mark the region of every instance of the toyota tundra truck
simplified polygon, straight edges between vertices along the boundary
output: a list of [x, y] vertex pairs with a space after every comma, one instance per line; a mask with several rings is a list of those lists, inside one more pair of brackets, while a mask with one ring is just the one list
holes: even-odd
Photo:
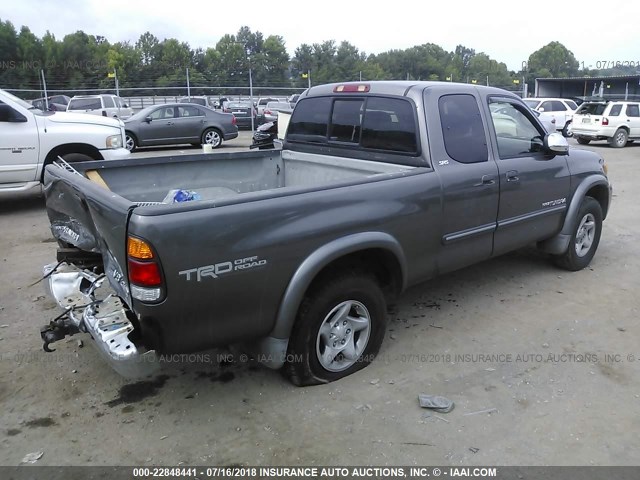
[[40, 186], [46, 165], [61, 157], [67, 162], [120, 159], [126, 158], [130, 153], [123, 147], [124, 132], [123, 123], [118, 120], [86, 114], [78, 114], [50, 111], [44, 112], [25, 101], [5, 91], [0, 90], [0, 194], [27, 191]]
[[[46, 349], [67, 335], [85, 331], [115, 370], [128, 377], [142, 376], [157, 368], [162, 354], [189, 353], [221, 346], [237, 345], [271, 368], [280, 368], [295, 385], [326, 383], [350, 374], [370, 364], [381, 347], [387, 322], [386, 305], [409, 287], [438, 275], [533, 244], [546, 253], [561, 267], [574, 272], [588, 266], [595, 254], [612, 196], [604, 160], [596, 153], [570, 147], [560, 133], [547, 134], [533, 112], [517, 96], [498, 88], [443, 82], [382, 81], [312, 86], [297, 102], [281, 149], [81, 163], [55, 162], [46, 168], [44, 189], [51, 230], [59, 245], [56, 261], [43, 268], [48, 289], [64, 311], [40, 331]], [[188, 201], [174, 202], [176, 188]]]

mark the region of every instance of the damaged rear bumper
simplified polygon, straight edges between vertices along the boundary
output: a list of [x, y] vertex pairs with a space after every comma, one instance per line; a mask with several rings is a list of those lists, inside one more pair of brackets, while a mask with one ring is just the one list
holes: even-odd
[[63, 263], [46, 265], [44, 271], [46, 290], [66, 312], [42, 330], [41, 334], [47, 351], [49, 344], [79, 331], [89, 333], [96, 347], [113, 369], [121, 375], [128, 378], [138, 378], [152, 374], [160, 367], [156, 352], [135, 344], [131, 339], [136, 334], [134, 325], [128, 317], [128, 309], [121, 299], [112, 292], [104, 276]]

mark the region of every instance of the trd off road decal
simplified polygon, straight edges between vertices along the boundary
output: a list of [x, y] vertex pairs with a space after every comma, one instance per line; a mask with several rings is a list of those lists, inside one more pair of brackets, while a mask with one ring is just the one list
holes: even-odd
[[199, 282], [208, 277], [216, 279], [222, 275], [234, 272], [238, 272], [264, 266], [268, 263], [266, 259], [260, 259], [256, 256], [249, 257], [198, 267], [178, 272], [179, 275], [184, 275], [187, 282], [195, 280]]
[[542, 205], [544, 207], [556, 206], [560, 205], [564, 205], [566, 202], [566, 198], [559, 198], [561, 199], [550, 200], [552, 201], [543, 202]]

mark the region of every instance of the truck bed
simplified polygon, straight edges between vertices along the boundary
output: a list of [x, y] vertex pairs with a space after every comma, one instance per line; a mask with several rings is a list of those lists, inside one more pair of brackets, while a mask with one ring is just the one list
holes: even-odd
[[102, 162], [98, 165], [84, 164], [75, 167], [79, 172], [132, 203], [161, 203], [171, 189], [182, 189], [196, 192], [202, 200], [215, 200], [247, 193], [286, 188], [305, 188], [342, 183], [387, 174], [399, 173], [411, 170], [415, 167], [338, 157], [322, 156], [284, 150], [272, 150], [268, 152], [249, 152], [245, 154], [199, 154], [176, 157], [159, 157], [122, 162]]

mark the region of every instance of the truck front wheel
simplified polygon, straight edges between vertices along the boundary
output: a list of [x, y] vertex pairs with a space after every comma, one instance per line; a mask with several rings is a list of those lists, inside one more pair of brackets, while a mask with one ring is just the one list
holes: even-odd
[[591, 197], [585, 197], [580, 207], [577, 217], [577, 221], [570, 241], [568, 250], [563, 254], [556, 257], [555, 260], [557, 265], [565, 269], [572, 271], [578, 271], [588, 266], [596, 252], [600, 239], [602, 228], [602, 209], [598, 201]]
[[346, 272], [336, 278], [325, 279], [323, 283], [309, 292], [301, 304], [289, 343], [284, 373], [295, 385], [301, 386], [327, 383], [349, 375], [367, 366], [377, 354], [383, 341], [386, 325], [386, 306], [384, 297], [380, 287], [373, 277], [361, 272]]

